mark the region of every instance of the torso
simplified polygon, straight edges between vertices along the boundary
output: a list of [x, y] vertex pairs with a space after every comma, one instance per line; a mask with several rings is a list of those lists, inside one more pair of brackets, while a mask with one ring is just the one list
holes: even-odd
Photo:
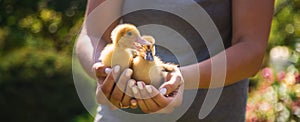
[[[175, 51], [161, 46], [157, 46], [156, 50], [157, 54], [163, 61], [167, 62], [180, 63], [179, 60], [184, 62], [182, 66], [196, 62], [190, 61], [193, 57], [195, 53], [197, 62], [200, 62], [210, 57], [207, 47], [200, 35], [195, 30], [191, 25], [182, 19], [172, 14], [156, 10], [143, 10], [141, 11], [133, 12], [123, 17], [123, 22], [133, 24], [137, 26], [145, 25], [141, 28], [141, 34], [148, 34], [152, 35], [157, 39], [156, 42], [160, 44], [168, 43], [168, 45], [172, 45], [175, 49], [176, 55], [171, 53]], [[230, 122], [234, 120], [240, 122], [244, 121], [245, 107], [247, 99], [247, 94], [248, 80], [244, 80], [230, 86], [224, 87], [223, 91], [218, 103], [208, 117], [203, 120], [198, 120], [198, 114], [208, 89], [199, 89], [196, 98], [185, 114], [182, 116], [176, 113], [165, 115], [158, 115], [160, 120], [167, 121], [172, 121], [177, 120], [175, 116], [180, 116], [179, 121], [203, 121], [216, 122], [221, 121], [226, 122]], [[204, 8], [216, 25], [223, 40], [225, 48], [231, 47], [232, 26], [231, 19], [231, 0], [195, 0], [200, 6]], [[123, 116], [120, 112], [111, 112], [107, 107], [103, 107], [103, 110], [99, 113], [106, 117], [111, 119], [114, 121], [131, 121], [133, 117], [136, 121], [147, 121], [147, 117], [141, 118], [135, 118], [132, 116], [127, 115]], [[167, 4], [163, 4], [163, 0], [151, 0], [158, 6], [162, 6], [171, 9], [181, 9], [182, 6], [188, 6], [190, 5], [183, 0], [173, 0], [172, 3]], [[174, 33], [166, 34], [150, 28], [156, 28], [156, 26], [147, 26], [148, 24], [164, 25], [176, 31], [179, 35], [179, 36]], [[124, 6], [123, 11], [125, 12], [133, 6], [137, 6], [144, 3], [133, 0], [124, 0]], [[177, 43], [186, 40], [193, 50], [192, 51], [179, 48], [181, 45]], [[188, 94], [194, 90], [185, 90], [184, 97], [183, 106], [185, 106], [185, 101], [192, 98]], [[125, 110], [135, 113], [143, 113], [139, 110]], [[182, 107], [175, 110], [176, 112], [183, 109]], [[212, 44], [215, 40], [209, 40]]]

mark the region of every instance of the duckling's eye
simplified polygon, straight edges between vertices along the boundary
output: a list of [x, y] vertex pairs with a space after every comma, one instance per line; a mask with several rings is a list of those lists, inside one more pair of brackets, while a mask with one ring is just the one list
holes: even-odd
[[130, 36], [132, 35], [132, 32], [128, 32], [127, 35]]

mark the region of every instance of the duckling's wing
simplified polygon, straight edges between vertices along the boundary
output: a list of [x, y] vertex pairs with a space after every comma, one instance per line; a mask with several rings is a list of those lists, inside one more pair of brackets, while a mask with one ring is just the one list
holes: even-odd
[[170, 63], [165, 63], [162, 65], [164, 70], [168, 72], [172, 72], [176, 70], [174, 69], [178, 66], [177, 65]]
[[162, 69], [167, 72], [172, 72], [176, 70], [174, 69], [178, 66], [177, 65], [170, 63], [166, 63], [162, 61], [161, 60], [158, 56], [154, 56], [154, 60], [156, 64], [162, 66]]
[[111, 62], [112, 54], [114, 50], [114, 45], [113, 44], [109, 44], [105, 46], [101, 53], [100, 57], [99, 58], [103, 63], [104, 65], [111, 66]]

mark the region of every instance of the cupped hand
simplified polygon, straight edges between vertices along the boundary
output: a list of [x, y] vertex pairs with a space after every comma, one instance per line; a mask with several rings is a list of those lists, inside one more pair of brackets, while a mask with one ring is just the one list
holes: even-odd
[[137, 99], [138, 105], [144, 113], [171, 113], [177, 107], [181, 105], [183, 97], [183, 93], [184, 87], [182, 75], [178, 69], [177, 68], [174, 72], [168, 73], [167, 77], [166, 78], [166, 82], [162, 84], [158, 91], [154, 86], [150, 85], [145, 85], [144, 82], [140, 81], [139, 80], [136, 84], [138, 85], [133, 85], [131, 89], [133, 93], [135, 98]]
[[126, 69], [121, 73], [120, 68], [121, 67], [117, 65], [112, 68], [105, 66], [100, 62], [93, 64], [93, 69], [95, 72], [97, 77], [97, 81], [96, 98], [98, 103], [101, 104], [107, 104], [111, 107], [110, 108], [114, 110], [118, 108], [127, 108], [131, 107], [132, 108], [136, 108], [137, 104], [136, 100], [135, 99], [131, 99], [133, 95], [132, 96], [132, 91], [129, 89], [134, 85], [134, 81], [130, 80], [132, 74], [132, 70], [128, 68]]

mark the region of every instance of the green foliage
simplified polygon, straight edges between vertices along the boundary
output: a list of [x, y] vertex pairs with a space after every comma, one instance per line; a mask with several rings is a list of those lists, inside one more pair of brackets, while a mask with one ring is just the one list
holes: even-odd
[[276, 0], [276, 11], [273, 19], [271, 33], [269, 41], [268, 50], [266, 57], [265, 55], [266, 60], [264, 66], [267, 66], [261, 70], [256, 76], [251, 79], [249, 96], [247, 108], [247, 121], [250, 122], [273, 121], [284, 122], [296, 122], [300, 121], [300, 73], [299, 75], [300, 67], [300, 15], [298, 14], [300, 11], [300, 0]]
[[82, 23], [87, 0], [72, 0], [68, 1], [58, 0], [0, 0], [0, 78], [0, 104], [1, 112], [0, 117], [1, 121], [39, 121], [43, 122], [52, 121], [77, 121], [73, 118], [89, 118], [76, 93], [72, 77], [72, 52], [74, 44], [74, 38], [79, 30]]
[[[87, 0], [0, 0], [0, 96], [0, 106], [1, 110], [0, 121], [39, 121], [43, 122], [52, 121], [68, 121], [75, 122], [92, 121], [93, 118], [88, 114], [78, 99], [72, 78], [71, 63], [71, 59], [75, 36], [79, 30], [82, 23]], [[299, 82], [300, 52], [300, 13], [300, 0], [276, 0], [276, 10], [272, 24], [272, 26], [268, 49], [264, 66], [267, 66], [259, 74], [251, 79], [249, 97], [247, 109], [247, 121], [298, 121], [300, 116], [300, 86]]]

